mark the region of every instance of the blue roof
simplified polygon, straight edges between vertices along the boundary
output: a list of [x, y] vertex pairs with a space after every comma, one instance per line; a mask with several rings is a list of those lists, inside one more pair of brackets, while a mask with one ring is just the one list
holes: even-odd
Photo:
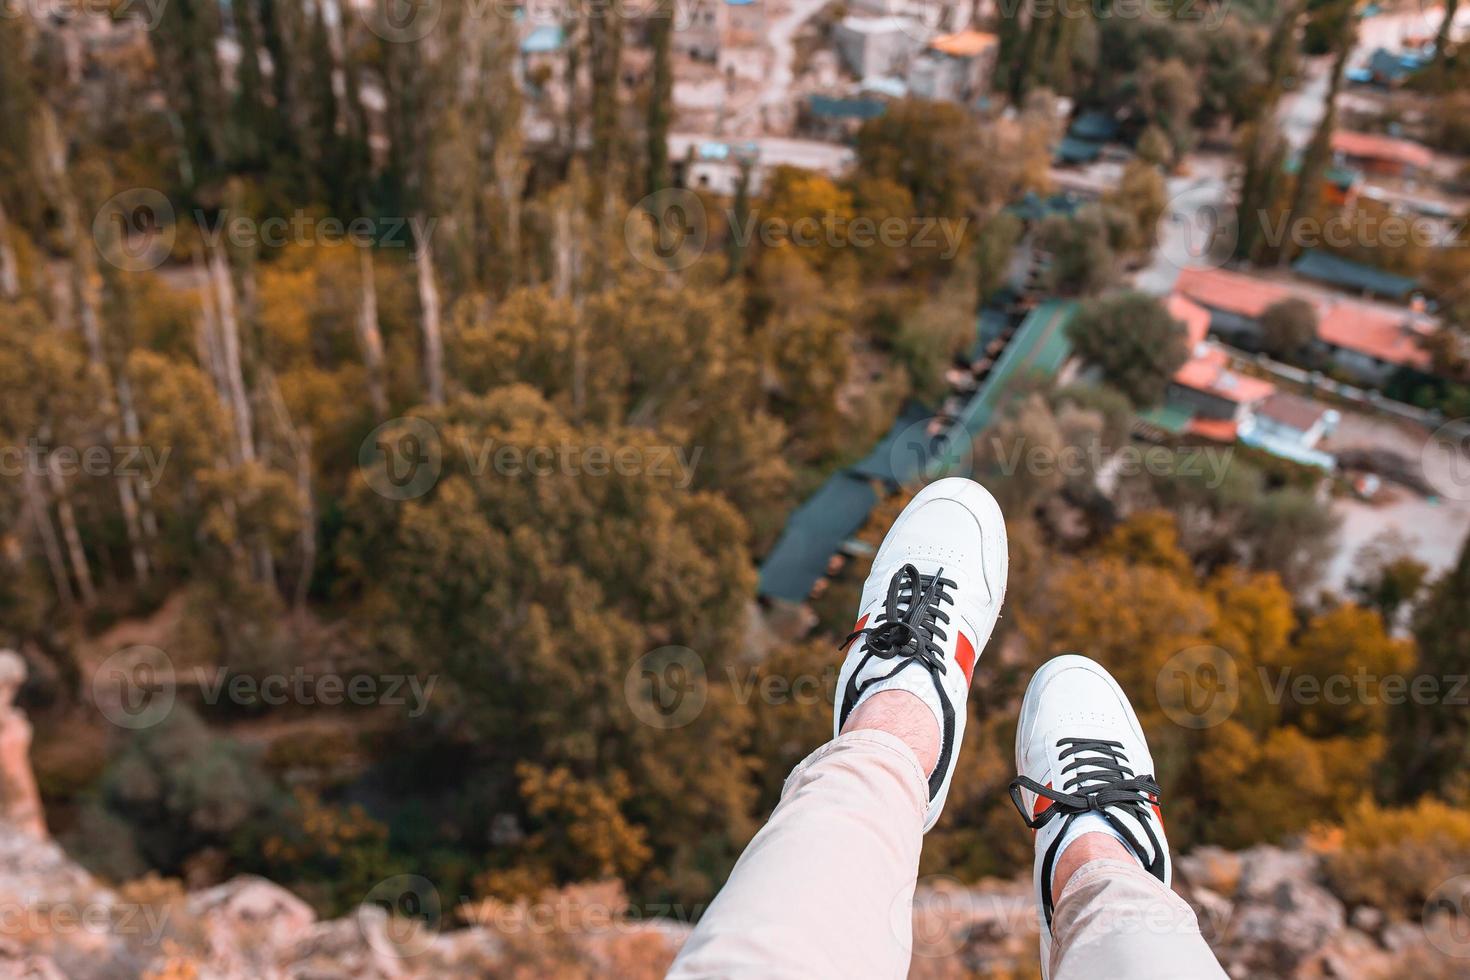
[[914, 482], [922, 475], [931, 455], [933, 444], [931, 440], [923, 438], [921, 426], [926, 426], [934, 414], [919, 402], [909, 401], [887, 433], [867, 456], [849, 470], [853, 476], [880, 481], [896, 489]]
[[565, 42], [565, 34], [561, 25], [547, 24], [536, 27], [521, 43], [520, 50], [524, 53], [547, 53], [561, 50]]
[[829, 559], [863, 526], [878, 500], [877, 485], [901, 486], [918, 478], [944, 475], [965, 452], [964, 441], [978, 435], [990, 421], [1010, 380], [1022, 372], [1056, 373], [1071, 354], [1068, 327], [1078, 308], [1075, 302], [1054, 300], [1036, 307], [1018, 328], [993, 371], [948, 432], [933, 441], [921, 436], [930, 414], [922, 405], [910, 401], [880, 443], [859, 463], [830, 477], [813, 495], [792, 513], [779, 539], [760, 566], [758, 591], [761, 596], [792, 602], [803, 602], [826, 572]]
[[761, 595], [791, 602], [802, 602], [807, 598], [816, 582], [826, 574], [828, 561], [843, 543], [862, 527], [879, 499], [871, 483], [841, 471], [827, 480], [810, 499], [792, 513], [781, 536], [760, 567], [758, 591]]
[[1303, 446], [1289, 439], [1252, 428], [1249, 428], [1239, 434], [1239, 440], [1246, 445], [1285, 459], [1305, 465], [1312, 466], [1331, 472], [1336, 469], [1336, 458], [1332, 455], [1320, 450]]
[[876, 118], [886, 113], [886, 104], [877, 100], [868, 99], [836, 98], [818, 95], [812, 95], [808, 103], [810, 110], [816, 116], [830, 118], [853, 118], [865, 120]]
[[976, 342], [970, 353], [969, 357], [972, 362], [982, 359], [986, 347], [993, 341], [999, 338], [1010, 325], [1010, 317], [1002, 310], [990, 306], [981, 310], [977, 322]]
[[1413, 278], [1396, 274], [1318, 250], [1308, 250], [1294, 263], [1293, 269], [1299, 275], [1355, 291], [1372, 293], [1380, 296], [1402, 300], [1408, 298], [1418, 287], [1418, 282]]
[[1066, 163], [1087, 163], [1097, 159], [1102, 149], [1102, 144], [1068, 135], [1061, 140], [1054, 154], [1056, 160]]
[[870, 76], [862, 80], [860, 87], [861, 91], [874, 93], [896, 99], [905, 97], [908, 93], [908, 85], [902, 79], [889, 76]]
[[1080, 115], [1069, 128], [1068, 135], [1084, 140], [1098, 142], [1105, 142], [1116, 137], [1119, 129], [1118, 123], [1104, 112], [1090, 111]]
[[1372, 52], [1367, 67], [1377, 79], [1387, 82], [1401, 81], [1425, 67], [1427, 60], [1424, 56], [1414, 53], [1397, 54], [1381, 47]]
[[1020, 200], [1006, 209], [1022, 220], [1028, 222], [1039, 221], [1054, 214], [1071, 215], [1075, 213], [1082, 203], [1080, 199], [1067, 193], [1054, 194], [1044, 199], [1034, 191], [1029, 191]]
[[[1362, 172], [1351, 167], [1338, 164], [1329, 164], [1322, 173], [1322, 178], [1345, 191], [1349, 190], [1363, 180]], [[1287, 158], [1283, 166], [1283, 171], [1288, 174], [1295, 175], [1299, 173], [1302, 161], [1300, 155], [1294, 155]]]
[[965, 406], [954, 428], [958, 432], [967, 433], [972, 440], [986, 429], [1000, 404], [1009, 381], [1021, 373], [1037, 372], [1054, 377], [1070, 356], [1072, 348], [1068, 331], [1078, 309], [1077, 302], [1051, 299], [1033, 309], [1019, 326], [983, 385]]

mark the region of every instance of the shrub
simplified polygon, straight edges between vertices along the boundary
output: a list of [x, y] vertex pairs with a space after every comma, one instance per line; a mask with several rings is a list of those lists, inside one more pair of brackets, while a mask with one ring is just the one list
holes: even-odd
[[1455, 869], [1470, 866], [1470, 814], [1428, 797], [1407, 808], [1385, 809], [1366, 801], [1360, 804], [1343, 824], [1341, 848], [1326, 858], [1325, 865], [1330, 886], [1345, 902], [1375, 906], [1390, 914], [1418, 920], [1430, 895]]

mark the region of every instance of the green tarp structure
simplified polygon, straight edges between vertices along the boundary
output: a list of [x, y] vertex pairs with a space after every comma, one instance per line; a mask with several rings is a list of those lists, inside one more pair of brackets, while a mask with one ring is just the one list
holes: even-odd
[[758, 592], [763, 596], [791, 602], [802, 602], [807, 598], [816, 582], [826, 574], [827, 563], [843, 542], [861, 528], [879, 499], [872, 483], [843, 471], [829, 478], [818, 491], [792, 514], [779, 540], [760, 567]]
[[1413, 278], [1392, 273], [1319, 250], [1311, 250], [1304, 253], [1293, 265], [1293, 269], [1298, 275], [1357, 292], [1361, 292], [1398, 300], [1405, 300], [1418, 289], [1419, 283]]
[[946, 434], [935, 440], [925, 434], [932, 414], [925, 406], [910, 402], [882, 440], [858, 463], [833, 475], [791, 515], [781, 535], [759, 569], [759, 595], [788, 602], [804, 602], [818, 580], [825, 576], [830, 558], [864, 524], [879, 499], [879, 488], [891, 489], [946, 475], [968, 457], [968, 440], [979, 434], [991, 421], [1011, 380], [1029, 373], [1056, 374], [1070, 355], [1071, 345], [1067, 330], [1077, 310], [1076, 302], [1055, 300], [1042, 304], [1028, 314], [1005, 349], [993, 371]]
[[864, 99], [838, 98], [816, 95], [812, 95], [808, 101], [809, 110], [815, 116], [824, 118], [869, 120], [881, 116], [886, 112], [887, 106], [883, 101]]

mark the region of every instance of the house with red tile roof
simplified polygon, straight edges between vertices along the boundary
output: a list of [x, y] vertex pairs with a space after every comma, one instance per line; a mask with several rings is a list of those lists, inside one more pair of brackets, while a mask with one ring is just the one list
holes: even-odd
[[[1166, 403], [1138, 416], [1147, 428], [1219, 442], [1240, 442], [1302, 464], [1332, 469], [1337, 461], [1316, 448], [1317, 441], [1336, 424], [1336, 412], [1304, 398], [1278, 391], [1273, 383], [1238, 370], [1225, 347], [1209, 339], [1211, 310], [1177, 291], [1164, 302], [1164, 308], [1184, 327], [1190, 355], [1170, 381]], [[1253, 295], [1247, 291], [1235, 294], [1241, 301], [1234, 306], [1253, 310], [1256, 303], [1263, 312], [1274, 300], [1274, 294]], [[1199, 295], [1215, 295], [1217, 303], [1225, 303], [1226, 292], [1211, 293], [1217, 282], [1200, 279]]]
[[1335, 428], [1342, 417], [1337, 410], [1303, 397], [1286, 392], [1276, 392], [1263, 402], [1253, 415], [1250, 425], [1243, 427], [1239, 434], [1240, 441], [1245, 444], [1300, 463], [1330, 470], [1335, 469], [1336, 461], [1333, 456], [1315, 448], [1321, 439]]
[[1210, 311], [1210, 330], [1236, 343], [1255, 348], [1259, 341], [1259, 319], [1270, 306], [1284, 299], [1299, 298], [1311, 304], [1318, 314], [1318, 346], [1340, 367], [1369, 384], [1380, 384], [1398, 369], [1405, 368], [1428, 374], [1432, 360], [1422, 342], [1438, 328], [1434, 319], [1416, 311], [1369, 303], [1221, 269], [1189, 267], [1180, 274], [1175, 287], [1175, 293]]
[[1176, 409], [1187, 409], [1191, 415], [1186, 431], [1212, 440], [1226, 442], [1234, 441], [1241, 424], [1247, 422], [1255, 408], [1275, 391], [1275, 386], [1269, 382], [1232, 370], [1227, 351], [1206, 339], [1210, 323], [1210, 311], [1177, 292], [1166, 301], [1166, 308], [1172, 317], [1185, 326], [1191, 357], [1175, 372], [1168, 390], [1168, 401]]
[[[1227, 349], [1207, 337], [1214, 315], [1211, 308], [1178, 291], [1165, 300], [1165, 308], [1184, 328], [1191, 357], [1176, 371], [1167, 390], [1166, 404], [1140, 414], [1139, 421], [1146, 432], [1186, 435], [1223, 443], [1241, 442], [1299, 463], [1332, 469], [1336, 460], [1314, 448], [1317, 442], [1336, 422], [1336, 413], [1309, 400], [1278, 391], [1276, 384], [1237, 369]], [[1256, 292], [1225, 289], [1226, 283], [1206, 277], [1188, 277], [1196, 295], [1258, 315], [1279, 297], [1269, 289]]]
[[1418, 143], [1376, 134], [1339, 130], [1332, 133], [1332, 151], [1341, 163], [1373, 173], [1401, 176], [1411, 176], [1429, 169], [1433, 165], [1434, 156], [1431, 150]]

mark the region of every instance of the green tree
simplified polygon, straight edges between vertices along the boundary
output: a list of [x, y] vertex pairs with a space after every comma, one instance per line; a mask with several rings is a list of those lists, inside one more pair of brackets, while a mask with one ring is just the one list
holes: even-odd
[[1317, 312], [1310, 302], [1297, 298], [1289, 298], [1270, 305], [1263, 314], [1260, 321], [1262, 350], [1278, 359], [1291, 360], [1300, 356], [1304, 349], [1317, 338]]
[[1085, 296], [1099, 292], [1113, 282], [1116, 271], [1116, 259], [1111, 242], [1110, 228], [1100, 208], [1086, 208], [1071, 216], [1051, 215], [1042, 222], [1035, 234], [1035, 245], [1048, 256], [1042, 279], [1047, 289], [1059, 294]]
[[1235, 247], [1236, 258], [1254, 261], [1261, 246], [1262, 215], [1276, 201], [1286, 149], [1274, 122], [1275, 111], [1287, 79], [1295, 69], [1297, 28], [1302, 12], [1303, 0], [1289, 0], [1280, 9], [1273, 23], [1263, 58], [1266, 70], [1263, 82], [1250, 101], [1255, 108], [1243, 117], [1242, 156], [1246, 167], [1242, 182]]
[[[180, 875], [186, 858], [210, 846], [229, 852], [255, 827], [270, 819], [282, 802], [250, 753], [231, 738], [212, 734], [192, 709], [176, 703], [163, 721], [151, 727], [132, 732], [92, 790], [73, 849], [83, 863], [102, 873], [121, 878], [134, 877], [151, 868]], [[107, 828], [110, 834], [101, 837], [85, 832], [88, 827]]]
[[1329, 72], [1328, 89], [1324, 102], [1323, 116], [1303, 153], [1290, 203], [1286, 211], [1284, 225], [1288, 232], [1287, 240], [1279, 245], [1278, 260], [1284, 265], [1299, 253], [1297, 224], [1315, 215], [1321, 204], [1321, 182], [1332, 155], [1332, 138], [1336, 125], [1337, 110], [1336, 101], [1345, 77], [1347, 62], [1355, 48], [1358, 33], [1356, 5], [1349, 0], [1335, 0], [1319, 9], [1318, 20], [1322, 23], [1333, 59]]
[[1450, 73], [1449, 68], [1455, 47], [1452, 37], [1455, 20], [1458, 12], [1459, 0], [1445, 0], [1442, 17], [1436, 32], [1434, 43], [1434, 59], [1432, 70], [1441, 79], [1448, 80]]
[[1418, 643], [1418, 660], [1414, 676], [1436, 679], [1442, 696], [1421, 704], [1422, 699], [1409, 699], [1398, 709], [1395, 719], [1397, 765], [1391, 781], [1395, 797], [1408, 801], [1424, 793], [1445, 791], [1461, 776], [1470, 757], [1470, 715], [1447, 694], [1453, 678], [1463, 676], [1467, 670], [1467, 653], [1470, 649], [1470, 538], [1466, 541], [1455, 566], [1432, 584], [1415, 617], [1414, 633]]
[[1173, 319], [1157, 300], [1142, 293], [1125, 292], [1090, 301], [1079, 312], [1071, 327], [1074, 348], [1081, 357], [1099, 366], [1108, 382], [1129, 397], [1135, 405], [1146, 406], [1156, 404], [1163, 398], [1169, 379], [1189, 357], [1183, 326]]
[[1164, 179], [1156, 167], [1141, 160], [1134, 160], [1127, 165], [1119, 185], [1104, 196], [1104, 202], [1131, 217], [1134, 231], [1124, 246], [1127, 251], [1148, 251], [1156, 242], [1158, 225], [1167, 207], [1168, 197]]
[[957, 218], [971, 214], [982, 201], [978, 182], [993, 164], [984, 158], [984, 148], [976, 122], [955, 103], [924, 100], [905, 100], [893, 103], [884, 115], [864, 123], [857, 136], [858, 169], [866, 176], [890, 179], [905, 187], [912, 197], [917, 215]]
[[652, 194], [669, 186], [670, 179], [667, 136], [672, 110], [673, 75], [671, 54], [674, 8], [670, 0], [660, 0], [649, 20], [650, 37], [653, 54], [651, 88], [648, 99], [647, 138], [647, 175], [645, 181], [645, 193]]
[[[482, 398], [462, 397], [424, 416], [441, 440], [443, 472], [429, 494], [407, 502], [386, 499], [369, 488], [373, 474], [355, 484], [347, 502], [348, 540], [341, 551], [346, 579], [372, 613], [380, 643], [416, 670], [437, 673], [449, 690], [436, 704], [444, 723], [463, 728], [468, 762], [531, 821], [563, 812], [582, 794], [637, 828], [654, 858], [643, 884], [705, 895], [747, 831], [750, 790], [740, 743], [748, 721], [725, 672], [741, 648], [753, 577], [745, 523], [736, 509], [719, 495], [680, 488], [678, 476], [652, 464], [664, 442], [657, 434], [616, 424], [567, 423], [549, 402], [524, 386], [511, 385]], [[581, 851], [552, 820], [554, 870], [567, 878], [597, 877], [608, 872], [598, 850]], [[667, 684], [679, 685], [692, 706], [673, 739], [659, 712]], [[560, 803], [546, 798], [547, 778], [566, 787]], [[638, 788], [636, 795], [617, 791], [618, 779]], [[395, 554], [387, 568], [375, 556]], [[651, 682], [659, 699], [641, 693]]]
[[[228, 159], [226, 132], [218, 123], [227, 117], [225, 96], [216, 53], [221, 27], [218, 5], [201, 0], [182, 0], [164, 5], [156, 28], [148, 33], [159, 64], [170, 111], [181, 129], [185, 168], [184, 186], [191, 193], [203, 182], [220, 175]], [[289, 62], [276, 59], [277, 75], [284, 74]]]
[[988, 303], [1009, 280], [1015, 250], [1020, 241], [1023, 227], [1019, 219], [1012, 214], [1003, 211], [997, 213], [985, 222], [976, 237], [975, 257], [979, 278], [979, 294], [980, 306]]

